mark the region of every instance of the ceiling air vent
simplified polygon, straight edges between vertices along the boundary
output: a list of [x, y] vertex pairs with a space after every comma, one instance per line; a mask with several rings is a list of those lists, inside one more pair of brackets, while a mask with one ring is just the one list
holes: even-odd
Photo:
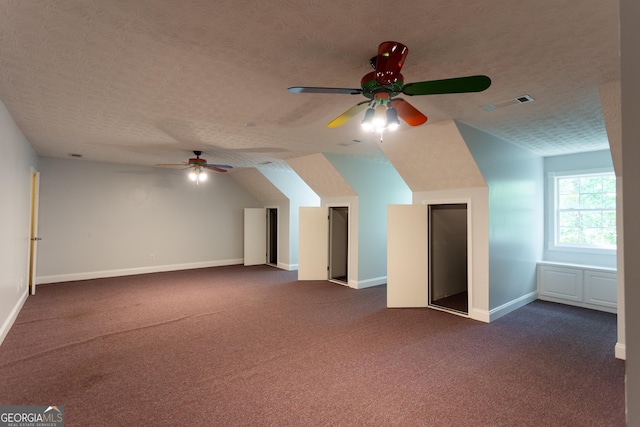
[[523, 95], [518, 97], [497, 103], [492, 105], [488, 105], [481, 108], [487, 111], [492, 111], [501, 108], [525, 103], [529, 102], [533, 102], [535, 100], [531, 96], [527, 95]]

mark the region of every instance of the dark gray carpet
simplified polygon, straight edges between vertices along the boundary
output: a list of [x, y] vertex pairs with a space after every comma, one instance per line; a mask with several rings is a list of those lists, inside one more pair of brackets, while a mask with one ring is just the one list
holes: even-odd
[[0, 349], [0, 405], [65, 405], [66, 426], [575, 426], [624, 426], [624, 363], [614, 358], [616, 315], [537, 301], [488, 325], [432, 309], [386, 309], [386, 287], [356, 290], [324, 281], [296, 282], [296, 273], [265, 266], [247, 267], [236, 266], [44, 285], [27, 302]]

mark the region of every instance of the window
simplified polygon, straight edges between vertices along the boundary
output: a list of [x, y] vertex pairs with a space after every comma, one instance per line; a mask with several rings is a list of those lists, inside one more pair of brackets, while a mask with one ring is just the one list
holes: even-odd
[[599, 249], [616, 250], [616, 179], [613, 172], [554, 176], [555, 212], [554, 224], [555, 238], [555, 247]]

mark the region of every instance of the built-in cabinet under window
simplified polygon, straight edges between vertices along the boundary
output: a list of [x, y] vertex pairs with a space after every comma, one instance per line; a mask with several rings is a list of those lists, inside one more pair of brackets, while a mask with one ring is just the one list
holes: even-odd
[[617, 273], [615, 269], [567, 264], [551, 263], [539, 263], [537, 268], [538, 294], [538, 299], [599, 310], [613, 313], [617, 313]]

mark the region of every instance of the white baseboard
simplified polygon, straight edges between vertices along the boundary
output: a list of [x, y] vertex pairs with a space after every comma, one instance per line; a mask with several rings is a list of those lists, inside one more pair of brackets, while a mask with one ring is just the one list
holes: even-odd
[[291, 271], [298, 270], [298, 264], [289, 264], [278, 262], [277, 265], [277, 267], [284, 270]]
[[484, 322], [489, 323], [536, 300], [538, 297], [538, 292], [534, 291], [511, 301], [491, 310], [487, 311], [473, 308], [469, 314], [472, 319]]
[[623, 344], [618, 342], [615, 346], [615, 356], [617, 359], [626, 360], [626, 344]]
[[355, 289], [362, 289], [382, 285], [387, 283], [387, 276], [382, 276], [376, 278], [368, 279], [360, 281], [355, 281], [349, 280], [349, 286]]
[[135, 268], [87, 272], [66, 274], [45, 276], [38, 276], [35, 283], [39, 284], [63, 282], [123, 276], [153, 273], [193, 269], [214, 267], [243, 264], [243, 258], [237, 259], [212, 261], [182, 264], [163, 265]]
[[28, 296], [29, 288], [27, 287], [19, 299], [0, 329], [0, 345], [1, 345], [14, 323]]

